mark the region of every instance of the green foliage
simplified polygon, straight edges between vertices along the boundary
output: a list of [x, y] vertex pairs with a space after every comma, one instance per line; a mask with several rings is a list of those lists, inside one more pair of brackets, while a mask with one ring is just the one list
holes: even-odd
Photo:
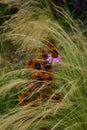
[[[74, 21], [64, 10], [56, 8], [57, 12], [60, 12], [60, 16], [62, 14], [62, 18], [63, 22], [61, 24], [61, 19], [56, 19], [53, 16], [52, 11], [47, 1], [46, 6], [42, 6], [42, 3], [38, 1], [30, 0], [30, 2], [24, 2], [20, 11], [11, 18], [8, 22], [3, 25], [4, 29], [2, 35], [1, 53], [7, 53], [4, 55], [8, 56], [8, 57], [3, 57], [7, 59], [6, 65], [2, 67], [0, 74], [0, 129], [3, 130], [41, 130], [41, 128], [49, 130], [87, 130], [87, 104], [86, 100], [87, 96], [87, 86], [86, 88], [87, 80], [87, 56], [87, 48], [86, 44], [87, 38], [83, 36], [83, 35], [79, 27], [78, 22]], [[25, 69], [25, 63], [27, 59], [34, 58], [36, 59], [36, 52], [38, 48], [48, 48], [43, 42], [50, 37], [54, 39], [59, 52], [62, 57], [62, 64], [53, 64], [54, 84], [54, 92], [48, 100], [40, 102], [40, 105], [34, 106], [31, 105], [21, 106], [18, 101], [18, 97], [19, 93], [23, 90], [28, 90], [31, 85], [30, 76], [31, 78], [31, 70]], [[53, 95], [58, 91], [60, 91], [64, 94], [62, 102], [58, 103], [51, 100]], [[19, 59], [18, 61], [14, 62], [9, 59], [9, 50], [11, 55], [13, 55], [12, 51], [16, 46], [15, 57]], [[6, 42], [9, 38], [12, 42], [12, 46], [6, 45]], [[62, 26], [66, 26], [66, 21], [70, 29], [65, 30]], [[20, 55], [24, 56], [20, 60]], [[6, 31], [8, 28], [9, 27], [9, 31]], [[41, 3], [41, 8], [39, 7]]]

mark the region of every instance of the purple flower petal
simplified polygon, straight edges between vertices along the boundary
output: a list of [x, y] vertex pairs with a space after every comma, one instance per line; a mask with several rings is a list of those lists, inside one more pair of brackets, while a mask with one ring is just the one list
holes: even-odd
[[58, 63], [62, 62], [62, 58], [59, 54], [57, 58], [53, 58], [52, 63], [52, 64], [57, 63]]
[[62, 58], [59, 54], [57, 58], [53, 58], [51, 53], [48, 53], [47, 61], [50, 63], [54, 64], [59, 62], [59, 64], [62, 60]]
[[50, 64], [52, 61], [52, 56], [49, 52], [47, 56], [47, 60]]

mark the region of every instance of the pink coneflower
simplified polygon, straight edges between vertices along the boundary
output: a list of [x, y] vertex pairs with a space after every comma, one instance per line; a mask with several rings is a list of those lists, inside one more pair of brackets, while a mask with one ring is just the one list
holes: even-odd
[[51, 53], [47, 53], [49, 54], [46, 56], [48, 56], [46, 60], [50, 63], [53, 64], [62, 62], [62, 58], [59, 54], [56, 58], [54, 57], [53, 57]]

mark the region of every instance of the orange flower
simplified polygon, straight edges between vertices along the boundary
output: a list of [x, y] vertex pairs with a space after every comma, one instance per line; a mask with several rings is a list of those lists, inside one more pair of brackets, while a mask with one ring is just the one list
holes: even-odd
[[33, 68], [38, 70], [47, 71], [51, 70], [52, 69], [52, 65], [48, 63], [50, 62], [47, 61], [35, 60], [34, 59], [34, 63]]
[[51, 49], [53, 49], [55, 47], [55, 43], [53, 39], [48, 39], [50, 40], [47, 40], [45, 44]]
[[30, 69], [29, 68], [45, 71], [48, 71], [52, 69], [52, 65], [51, 64], [50, 65], [48, 61], [38, 60], [27, 60], [26, 64], [26, 68]]
[[30, 60], [32, 59], [26, 61], [26, 68], [29, 68], [27, 69], [32, 68], [33, 68], [34, 60]]
[[[31, 84], [31, 91], [38, 89], [42, 87], [43, 81], [39, 79], [38, 81], [35, 77], [33, 78], [33, 76], [32, 77], [34, 80], [32, 81], [32, 84]], [[34, 78], [35, 78], [35, 79]]]
[[43, 80], [44, 79], [43, 74], [43, 72], [34, 72], [32, 76], [33, 79], [39, 80]]
[[48, 88], [48, 90], [53, 89], [53, 83], [50, 82], [49, 84], [48, 81], [47, 82], [45, 78], [44, 80], [44, 75], [42, 74], [40, 75], [36, 73], [34, 74], [33, 74], [32, 78], [34, 79], [33, 84], [32, 83], [31, 87], [32, 85], [31, 90], [33, 90], [37, 89], [42, 88], [41, 91], [43, 90], [47, 90]]
[[48, 72], [34, 72], [32, 76], [32, 79], [43, 80], [49, 80], [47, 81], [52, 80], [53, 80], [53, 76], [52, 73]]
[[43, 50], [44, 49], [39, 49], [38, 52], [39, 56], [38, 57], [39, 59], [46, 60], [47, 58], [47, 51]]
[[48, 72], [44, 73], [43, 79], [44, 77], [44, 79], [49, 81], [50, 79], [52, 81], [53, 80], [53, 76], [52, 73]]
[[46, 71], [51, 71], [52, 69], [52, 63], [51, 65], [48, 61], [44, 61], [42, 65], [43, 65], [43, 70]]
[[42, 70], [42, 66], [43, 62], [44, 61], [34, 60], [34, 69], [41, 70]]
[[26, 68], [29, 68], [41, 70], [42, 69], [42, 65], [43, 61], [33, 60], [29, 59], [31, 60], [27, 60], [26, 64]]
[[50, 94], [42, 93], [40, 96], [41, 100], [46, 99], [48, 99], [50, 96]]
[[30, 93], [26, 91], [22, 91], [18, 97], [19, 103], [23, 105], [26, 105], [30, 103], [30, 98], [29, 100]]
[[46, 92], [52, 93], [51, 92], [53, 89], [53, 85], [54, 87], [53, 83], [48, 83], [50, 84], [44, 84], [44, 89], [42, 89]]
[[52, 88], [49, 88], [47, 85], [46, 88], [45, 88], [41, 91], [40, 96], [41, 100], [45, 99], [49, 99], [52, 94]]
[[59, 92], [55, 94], [52, 98], [52, 100], [59, 102], [61, 102], [63, 98], [63, 93], [61, 92]]

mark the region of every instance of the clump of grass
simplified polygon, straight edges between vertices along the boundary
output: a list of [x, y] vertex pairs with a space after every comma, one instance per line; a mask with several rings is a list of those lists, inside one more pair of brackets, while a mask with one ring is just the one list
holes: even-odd
[[[47, 5], [46, 7], [41, 8], [39, 1], [34, 3], [33, 0], [28, 3], [24, 3], [24, 4], [18, 13], [11, 18], [8, 22], [3, 25], [4, 30], [2, 31], [4, 32], [1, 36], [3, 40], [10, 39], [16, 47], [18, 45], [16, 52], [25, 54], [25, 58], [16, 63], [12, 63], [9, 65], [13, 66], [8, 70], [8, 68], [6, 72], [4, 68], [0, 78], [0, 102], [1, 102], [0, 127], [1, 130], [41, 130], [41, 128], [53, 130], [86, 130], [87, 126], [86, 127], [87, 121], [87, 109], [86, 104], [87, 106], [86, 100], [87, 96], [86, 89], [86, 85], [87, 83], [86, 78], [87, 72], [86, 74], [87, 65], [86, 61], [87, 57], [86, 39], [81, 32], [79, 25], [72, 20], [69, 15], [65, 14], [64, 13], [64, 17], [69, 24], [71, 28], [71, 32], [66, 32], [61, 25], [59, 21], [54, 19], [52, 13], [50, 6]], [[55, 40], [59, 52], [63, 58], [63, 62], [60, 64], [55, 64], [53, 67], [53, 73], [55, 78], [54, 83], [54, 92], [48, 100], [44, 102], [43, 100], [40, 104], [36, 106], [27, 105], [22, 107], [18, 102], [18, 94], [23, 90], [27, 90], [30, 85], [28, 79], [31, 75], [31, 70], [24, 69], [24, 61], [32, 56], [34, 58], [36, 58], [36, 50], [41, 47], [48, 48], [44, 43], [45, 40], [50, 37]], [[64, 95], [62, 102], [58, 103], [51, 100], [52, 96], [58, 91], [62, 91]], [[56, 9], [58, 12], [60, 11]], [[5, 66], [9, 66], [8, 64]], [[35, 101], [36, 103], [39, 101]]]

